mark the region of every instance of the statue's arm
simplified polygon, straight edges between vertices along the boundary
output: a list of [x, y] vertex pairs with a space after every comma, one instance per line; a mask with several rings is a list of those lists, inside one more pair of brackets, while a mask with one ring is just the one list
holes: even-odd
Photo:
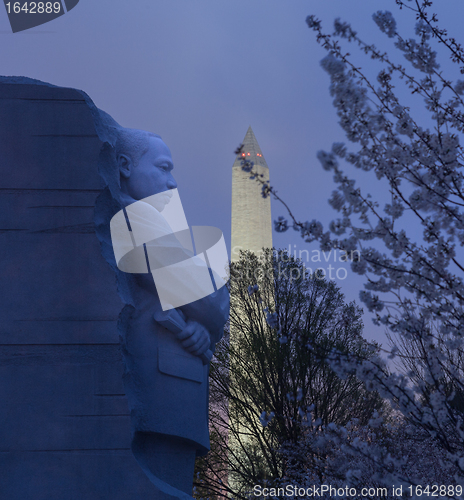
[[211, 342], [211, 350], [213, 350], [216, 343], [222, 338], [224, 330], [224, 326], [228, 319], [229, 315], [229, 291], [225, 285], [212, 294], [199, 300], [183, 306], [180, 308], [186, 317], [191, 320], [196, 321], [204, 326], [209, 331]]

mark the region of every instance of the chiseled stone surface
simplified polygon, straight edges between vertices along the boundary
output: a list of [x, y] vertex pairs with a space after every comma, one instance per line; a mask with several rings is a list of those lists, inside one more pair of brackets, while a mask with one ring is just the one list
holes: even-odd
[[246, 156], [238, 155], [232, 168], [232, 225], [231, 248], [231, 260], [234, 261], [239, 259], [239, 250], [248, 250], [259, 253], [263, 247], [268, 248], [272, 247], [272, 227], [270, 197], [264, 199], [261, 195], [262, 185], [255, 180], [250, 180], [250, 174], [242, 170], [241, 163], [243, 158], [254, 162], [253, 170], [263, 176], [263, 180], [269, 181], [269, 169], [251, 127], [250, 126], [243, 141], [243, 154]]
[[130, 449], [130, 420], [122, 379], [123, 369], [117, 331], [117, 318], [123, 304], [117, 294], [114, 273], [102, 257], [93, 222], [95, 200], [103, 187], [98, 171], [98, 160], [103, 137], [98, 111], [88, 97], [78, 90], [56, 87], [29, 79], [1, 77], [0, 82], [0, 147], [2, 151], [0, 194], [0, 260], [2, 267], [0, 278], [1, 301], [0, 350], [0, 498], [11, 500], [133, 500], [154, 498], [153, 487], [134, 459]]

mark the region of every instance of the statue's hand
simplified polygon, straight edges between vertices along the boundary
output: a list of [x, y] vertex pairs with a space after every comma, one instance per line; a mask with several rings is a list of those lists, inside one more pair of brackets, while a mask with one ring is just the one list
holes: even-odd
[[210, 339], [210, 335], [208, 331], [204, 326], [197, 322], [189, 319], [185, 328], [176, 335], [185, 349], [195, 355], [199, 356], [204, 353], [209, 349], [211, 340]]

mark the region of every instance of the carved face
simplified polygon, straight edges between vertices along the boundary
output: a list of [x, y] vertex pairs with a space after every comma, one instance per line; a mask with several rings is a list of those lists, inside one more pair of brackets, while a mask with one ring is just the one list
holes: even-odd
[[[150, 145], [148, 150], [141, 158], [137, 166], [133, 165], [132, 161], [129, 158], [121, 170], [121, 190], [126, 193], [135, 200], [140, 200], [155, 194], [177, 188], [177, 184], [172, 174], [173, 167], [173, 163], [170, 150], [160, 138], [150, 137], [149, 142]], [[162, 208], [170, 199], [170, 193], [167, 193], [165, 202]]]

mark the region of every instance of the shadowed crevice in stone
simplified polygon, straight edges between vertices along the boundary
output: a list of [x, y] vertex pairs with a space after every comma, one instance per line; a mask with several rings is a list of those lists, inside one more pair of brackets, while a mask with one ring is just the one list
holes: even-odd
[[42, 233], [65, 233], [84, 234], [88, 234], [95, 233], [95, 227], [94, 223], [84, 223], [84, 224], [65, 226], [35, 231], [33, 232]]

